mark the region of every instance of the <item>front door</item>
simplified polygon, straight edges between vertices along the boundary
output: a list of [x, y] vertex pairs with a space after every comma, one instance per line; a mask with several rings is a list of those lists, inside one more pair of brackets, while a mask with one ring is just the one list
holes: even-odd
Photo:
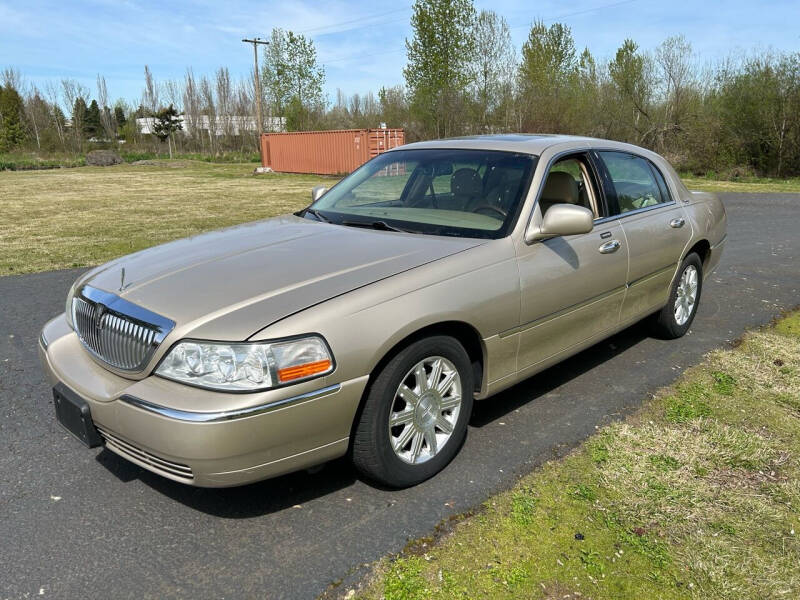
[[[590, 233], [553, 238], [518, 247], [518, 260], [521, 284], [521, 324], [519, 331], [518, 370], [532, 370], [546, 361], [617, 326], [624, 296], [628, 264], [628, 250], [623, 230], [618, 220], [606, 218], [606, 203], [601, 196], [593, 164], [585, 154], [563, 157], [551, 167], [539, 198], [539, 208], [545, 211], [552, 205], [565, 202], [584, 206], [595, 211], [595, 228]], [[572, 183], [564, 175], [572, 176]]]

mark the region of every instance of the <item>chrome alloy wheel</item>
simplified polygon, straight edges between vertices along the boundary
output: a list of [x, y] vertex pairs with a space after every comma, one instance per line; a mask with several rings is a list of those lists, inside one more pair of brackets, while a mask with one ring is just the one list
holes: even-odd
[[441, 450], [451, 437], [458, 419], [462, 401], [462, 391], [461, 378], [453, 363], [441, 356], [433, 356], [421, 360], [406, 374], [395, 393], [389, 415], [389, 440], [396, 455], [407, 464], [419, 464], [431, 459]]
[[680, 326], [684, 325], [690, 318], [694, 310], [697, 297], [698, 285], [698, 273], [697, 268], [693, 265], [688, 265], [683, 272], [677, 289], [677, 293], [674, 308], [674, 314], [676, 323]]

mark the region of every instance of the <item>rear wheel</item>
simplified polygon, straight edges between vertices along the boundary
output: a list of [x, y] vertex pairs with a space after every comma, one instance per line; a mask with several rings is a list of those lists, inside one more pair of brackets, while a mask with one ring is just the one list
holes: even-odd
[[673, 339], [683, 336], [691, 326], [697, 310], [702, 288], [702, 261], [696, 253], [691, 253], [683, 261], [671, 289], [668, 303], [656, 316], [654, 324], [655, 333], [660, 337], [667, 339]]
[[414, 485], [434, 475], [446, 466], [458, 452], [465, 437], [473, 399], [473, 376], [469, 358], [461, 343], [449, 336], [434, 336], [413, 343], [393, 357], [380, 371], [371, 386], [353, 440], [352, 456], [354, 464], [367, 477], [391, 487], [405, 487]]

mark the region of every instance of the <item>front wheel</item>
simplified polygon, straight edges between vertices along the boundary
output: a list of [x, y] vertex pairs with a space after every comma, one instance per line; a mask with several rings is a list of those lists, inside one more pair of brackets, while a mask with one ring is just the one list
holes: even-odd
[[381, 369], [371, 386], [353, 438], [352, 459], [357, 468], [370, 479], [392, 487], [407, 487], [421, 482], [443, 469], [457, 453], [465, 438], [473, 400], [473, 378], [470, 360], [462, 345], [456, 339], [446, 336], [434, 336], [413, 343], [398, 353]]
[[702, 261], [696, 253], [691, 253], [683, 261], [671, 289], [668, 303], [656, 316], [654, 325], [655, 333], [660, 337], [667, 339], [673, 339], [683, 336], [691, 326], [697, 310], [702, 288]]

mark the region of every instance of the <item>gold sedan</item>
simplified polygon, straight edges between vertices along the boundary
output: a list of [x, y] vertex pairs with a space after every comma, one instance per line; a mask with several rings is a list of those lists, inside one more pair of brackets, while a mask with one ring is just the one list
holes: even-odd
[[348, 453], [364, 476], [388, 486], [413, 486], [443, 469], [463, 445], [474, 400], [483, 400], [646, 317], [658, 335], [671, 339], [686, 333], [696, 312], [704, 280], [718, 263], [726, 238], [725, 209], [714, 195], [688, 191], [665, 159], [639, 147], [597, 139], [536, 135], [500, 135], [410, 144], [380, 155], [328, 190], [314, 189], [312, 205], [298, 213], [181, 240], [118, 259], [84, 274], [71, 288], [64, 313], [46, 324], [39, 343], [43, 366], [52, 383], [58, 422], [89, 446], [101, 445], [148, 470], [180, 482], [201, 486], [234, 486], [312, 466]]

